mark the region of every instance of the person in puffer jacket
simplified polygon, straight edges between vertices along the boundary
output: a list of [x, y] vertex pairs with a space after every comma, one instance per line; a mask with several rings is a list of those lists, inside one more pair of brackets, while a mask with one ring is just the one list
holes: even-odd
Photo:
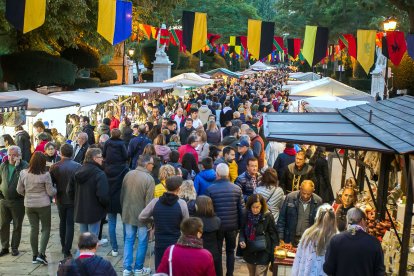
[[247, 171], [244, 172], [240, 175], [239, 175], [235, 181], [235, 184], [239, 186], [241, 188], [243, 195], [244, 201], [246, 202], [248, 197], [254, 193], [254, 191], [259, 185], [261, 181], [261, 175], [258, 171], [259, 165], [258, 167], [258, 162], [257, 158], [253, 157], [247, 160]]
[[194, 181], [194, 185], [197, 195], [197, 196], [204, 195], [205, 195], [207, 189], [216, 179], [216, 174], [213, 168], [213, 161], [211, 157], [207, 157], [202, 160], [201, 165], [203, 169], [195, 178]]

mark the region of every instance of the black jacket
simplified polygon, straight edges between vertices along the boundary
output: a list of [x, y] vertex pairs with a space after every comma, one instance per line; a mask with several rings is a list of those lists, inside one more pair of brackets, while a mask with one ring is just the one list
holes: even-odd
[[[282, 205], [279, 216], [277, 224], [277, 229], [280, 239], [287, 243], [292, 243], [295, 241], [296, 229], [298, 221], [299, 203], [300, 193], [298, 190], [287, 195]], [[308, 208], [310, 207], [309, 222], [310, 225], [313, 225], [316, 214], [318, 208], [322, 203], [321, 199], [317, 194], [313, 194], [310, 202]]]
[[[229, 107], [224, 107], [222, 111], [220, 113], [220, 117], [219, 121], [221, 126], [225, 126], [226, 125], [225, 122], [228, 121], [232, 121], [233, 119], [233, 110]], [[226, 112], [222, 112], [225, 110], [226, 110]]]
[[316, 180], [315, 185], [315, 193], [319, 195], [322, 198], [323, 202], [331, 203], [334, 201], [334, 197], [331, 185], [331, 183], [329, 175], [328, 162], [326, 159], [322, 158], [318, 158], [315, 163], [314, 166], [314, 176]]
[[109, 204], [107, 210], [108, 213], [121, 213], [122, 209], [121, 206], [120, 199], [122, 184], [125, 175], [128, 173], [129, 169], [126, 164], [117, 165], [113, 165], [107, 162], [105, 166], [105, 170], [104, 170], [108, 180], [109, 190]]
[[129, 143], [131, 139], [135, 137], [134, 135], [133, 137], [133, 131], [130, 126], [124, 126], [121, 131], [121, 138], [124, 142], [127, 149], [129, 144]]
[[109, 190], [107, 178], [103, 170], [97, 163], [87, 162], [75, 173], [75, 178], [74, 185], [70, 184], [68, 191], [70, 198], [74, 200], [74, 222], [81, 223], [91, 224], [99, 221], [106, 216], [106, 209], [109, 203]]
[[112, 165], [125, 165], [127, 162], [128, 157], [127, 152], [124, 141], [120, 139], [115, 139], [111, 138], [105, 142], [102, 155], [105, 159], [105, 164]]
[[276, 229], [275, 222], [273, 216], [270, 212], [266, 212], [259, 221], [256, 227], [256, 237], [264, 235], [266, 240], [266, 250], [258, 252], [252, 252], [249, 248], [249, 243], [245, 233], [246, 233], [247, 223], [247, 213], [244, 217], [242, 227], [240, 231], [239, 242], [245, 242], [247, 246], [243, 251], [243, 257], [246, 262], [250, 264], [261, 265], [267, 265], [274, 260], [274, 254], [273, 250], [278, 243], [278, 237]]
[[203, 222], [203, 233], [202, 237], [203, 241], [203, 248], [208, 250], [212, 255], [214, 260], [216, 271], [216, 275], [221, 275], [217, 272], [221, 267], [220, 263], [222, 258], [221, 257], [218, 242], [218, 234], [220, 229], [221, 223], [221, 219], [216, 216], [212, 217], [199, 217]]
[[279, 180], [281, 181], [283, 177], [283, 173], [284, 173], [288, 165], [294, 163], [295, 161], [295, 155], [290, 155], [284, 152], [280, 154], [279, 154], [274, 163], [273, 168], [277, 171], [278, 177]]
[[221, 231], [232, 231], [240, 229], [241, 223], [245, 208], [244, 203], [242, 192], [238, 186], [231, 183], [227, 180], [219, 179], [207, 188], [206, 195], [212, 199], [216, 215], [221, 219]]
[[185, 128], [187, 127], [182, 127], [181, 129], [180, 127], [180, 131], [179, 133], [181, 145], [183, 145], [187, 144], [187, 140], [190, 135], [194, 130], [195, 132], [195, 128], [193, 127], [192, 127], [189, 129]]
[[354, 235], [351, 231], [346, 231], [332, 237], [327, 249], [325, 256], [325, 262], [323, 266], [323, 271], [329, 275], [342, 276], [346, 276], [350, 275], [357, 276], [381, 276], [385, 275], [384, 258], [380, 242], [374, 237], [359, 229]]
[[305, 164], [302, 169], [302, 170], [299, 171], [296, 166], [295, 163], [291, 163], [293, 164], [288, 165], [283, 174], [280, 180], [280, 187], [282, 187], [286, 194], [292, 191], [293, 191], [293, 182], [295, 174], [297, 176], [296, 178], [298, 181], [296, 190], [299, 190], [300, 184], [305, 180], [312, 180], [315, 184], [314, 172], [312, 166]]
[[89, 147], [89, 145], [90, 144], [86, 143], [80, 148], [79, 152], [75, 155], [76, 151], [79, 146], [78, 144], [75, 145], [73, 153], [73, 159], [74, 161], [79, 163], [82, 164], [84, 160], [86, 152]]
[[70, 183], [74, 181], [74, 176], [76, 172], [80, 169], [81, 165], [78, 163], [70, 159], [64, 159], [51, 166], [50, 170], [50, 174], [52, 179], [52, 181], [55, 186], [57, 190], [56, 198], [57, 204], [73, 205], [73, 200], [68, 196], [67, 191], [68, 186], [70, 186]]
[[128, 156], [130, 159], [130, 168], [134, 170], [137, 166], [137, 162], [140, 154], [141, 155], [142, 154], [144, 149], [147, 144], [151, 143], [151, 140], [144, 134], [139, 134], [138, 136], [131, 139], [128, 148]]
[[89, 258], [77, 259], [81, 262], [81, 267], [79, 267], [73, 258], [67, 259], [59, 265], [57, 273], [58, 276], [83, 275], [84, 274], [96, 276], [116, 276], [117, 274], [113, 267], [111, 263], [100, 256], [95, 255]]
[[95, 144], [95, 138], [94, 131], [95, 127], [89, 124], [85, 126], [82, 129], [82, 131], [86, 133], [88, 136], [88, 144], [91, 145]]
[[15, 140], [16, 145], [20, 147], [22, 154], [22, 159], [26, 161], [27, 162], [29, 162], [31, 157], [31, 146], [30, 137], [28, 133], [25, 130], [21, 130], [16, 133]]

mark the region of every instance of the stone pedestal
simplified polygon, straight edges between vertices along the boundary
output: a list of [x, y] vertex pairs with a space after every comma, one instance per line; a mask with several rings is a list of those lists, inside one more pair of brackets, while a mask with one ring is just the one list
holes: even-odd
[[372, 75], [371, 90], [371, 96], [376, 97], [377, 92], [381, 98], [382, 100], [384, 95], [384, 90], [385, 84], [384, 77], [382, 73], [374, 73], [373, 71]]
[[171, 69], [172, 63], [158, 63], [154, 62], [153, 65], [153, 82], [163, 82], [163, 81], [168, 79], [171, 78]]

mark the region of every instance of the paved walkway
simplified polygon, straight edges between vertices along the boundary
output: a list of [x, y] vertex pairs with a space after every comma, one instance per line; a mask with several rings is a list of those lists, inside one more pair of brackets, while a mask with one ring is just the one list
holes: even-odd
[[[59, 220], [57, 209], [54, 204], [52, 207], [52, 223], [51, 234], [46, 252], [47, 258], [49, 265], [32, 264], [32, 256], [29, 237], [30, 226], [26, 215], [23, 224], [23, 229], [22, 238], [19, 250], [21, 254], [15, 257], [10, 254], [0, 258], [0, 275], [14, 276], [25, 275], [56, 275], [59, 261], [63, 260], [63, 255], [61, 252], [61, 248], [58, 228]], [[98, 251], [98, 255], [102, 256], [106, 259], [111, 262], [118, 274], [118, 275], [122, 275], [122, 259], [123, 247], [122, 228], [120, 223], [120, 217], [118, 217], [117, 234], [119, 247], [119, 254], [116, 258], [111, 256], [111, 248], [109, 244], [99, 247]], [[236, 260], [234, 275], [238, 276], [249, 275], [245, 264]], [[75, 237], [72, 249], [77, 248], [76, 244], [79, 233], [79, 227], [75, 224]], [[103, 231], [104, 238], [108, 238], [108, 231], [107, 224], [105, 224]], [[146, 257], [146, 267], [149, 267], [149, 256]], [[152, 270], [154, 265], [154, 258], [152, 258]], [[149, 248], [153, 249], [153, 245]], [[223, 265], [225, 266], [225, 261]]]

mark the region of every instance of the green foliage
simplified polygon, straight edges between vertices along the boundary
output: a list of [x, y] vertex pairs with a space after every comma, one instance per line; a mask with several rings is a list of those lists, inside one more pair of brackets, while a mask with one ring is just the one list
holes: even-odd
[[69, 61], [40, 51], [25, 51], [27, 52], [9, 54], [1, 57], [1, 64], [4, 75], [4, 81], [14, 84], [21, 89], [25, 89], [30, 88], [34, 89], [39, 86], [52, 85], [68, 86], [73, 84], [75, 80], [76, 70], [76, 66]]
[[394, 66], [391, 62], [389, 62], [390, 66], [392, 69], [394, 79], [393, 82], [394, 89], [398, 90], [407, 89], [410, 94], [414, 96], [414, 77], [413, 79], [414, 71], [414, 62], [411, 58], [406, 52], [399, 66], [398, 67]]
[[117, 74], [115, 70], [111, 67], [107, 65], [102, 64], [97, 68], [91, 71], [91, 77], [94, 77], [100, 79], [101, 82], [107, 82], [111, 80], [116, 80], [117, 78]]
[[100, 58], [98, 52], [96, 50], [89, 46], [84, 44], [79, 44], [81, 45], [77, 45], [77, 48], [71, 47], [72, 48], [67, 48], [61, 52], [61, 57], [62, 57], [70, 61], [75, 64], [78, 68], [78, 69], [87, 68], [95, 68], [99, 66], [99, 64]]
[[371, 79], [358, 79], [352, 78], [350, 79], [349, 80], [349, 85], [354, 88], [362, 91], [369, 92], [371, 89]]
[[153, 72], [152, 70], [148, 70], [142, 73], [142, 78], [144, 81], [151, 82], [153, 81]]
[[156, 47], [157, 43], [155, 40], [147, 40], [143, 42], [141, 47], [142, 51], [142, 60], [146, 68], [151, 69], [153, 68], [152, 62], [155, 60]]
[[171, 62], [173, 63], [172, 68], [173, 70], [177, 68], [179, 61], [179, 48], [178, 46], [170, 45], [166, 51], [167, 54]]
[[96, 78], [76, 78], [74, 83], [71, 89], [75, 90], [78, 89], [83, 89], [90, 88], [99, 87], [100, 81], [100, 79]]

